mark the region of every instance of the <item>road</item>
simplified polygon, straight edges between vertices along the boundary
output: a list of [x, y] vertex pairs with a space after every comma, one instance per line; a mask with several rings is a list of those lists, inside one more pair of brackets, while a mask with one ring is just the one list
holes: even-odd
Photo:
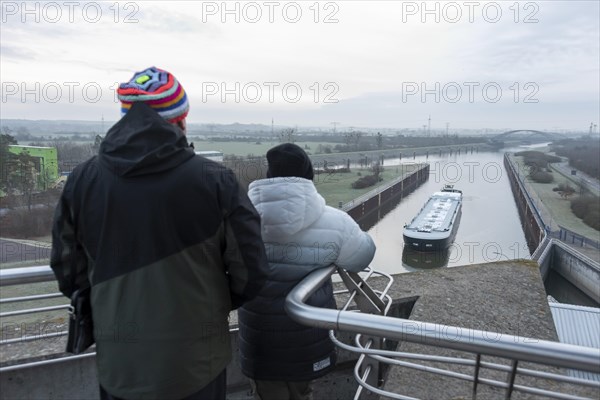
[[[570, 177], [574, 180], [578, 182], [583, 182], [586, 187], [596, 195], [600, 195], [600, 181], [597, 179], [592, 177], [587, 174], [568, 165], [567, 161], [552, 164], [552, 166], [565, 175]], [[576, 170], [576, 175], [571, 175], [572, 170]]]

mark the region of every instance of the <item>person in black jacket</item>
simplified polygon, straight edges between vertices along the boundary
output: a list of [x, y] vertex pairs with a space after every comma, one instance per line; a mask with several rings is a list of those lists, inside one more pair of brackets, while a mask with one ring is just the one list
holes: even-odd
[[232, 172], [220, 164], [196, 155], [187, 144], [185, 119], [189, 109], [185, 91], [171, 73], [152, 67], [135, 74], [131, 81], [120, 85], [118, 92], [124, 116], [110, 129], [102, 143], [98, 155], [79, 165], [69, 176], [55, 213], [51, 265], [63, 294], [70, 297], [76, 290], [91, 286], [91, 301], [101, 399], [225, 399], [225, 369], [231, 358], [228, 324], [228, 313], [255, 297], [262, 287], [269, 268], [261, 238], [259, 216]]

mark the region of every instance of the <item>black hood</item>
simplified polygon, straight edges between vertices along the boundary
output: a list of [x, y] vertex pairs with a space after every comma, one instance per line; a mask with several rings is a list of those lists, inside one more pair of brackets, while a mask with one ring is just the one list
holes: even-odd
[[100, 147], [99, 158], [102, 164], [120, 176], [131, 177], [156, 173], [172, 169], [194, 156], [194, 151], [189, 146], [185, 136], [179, 127], [166, 121], [155, 111], [144, 103], [134, 103], [126, 115], [109, 130]]

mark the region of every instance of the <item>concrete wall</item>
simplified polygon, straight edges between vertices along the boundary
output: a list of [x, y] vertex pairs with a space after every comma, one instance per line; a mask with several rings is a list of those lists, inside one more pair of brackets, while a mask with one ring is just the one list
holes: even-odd
[[[35, 366], [25, 366], [19, 369], [6, 371], [0, 374], [0, 398], [8, 400], [37, 400], [42, 399], [57, 400], [61, 399], [86, 400], [94, 400], [99, 399], [99, 386], [97, 377], [96, 360], [95, 355], [84, 358], [71, 358], [62, 362], [48, 363]], [[227, 368], [227, 379], [228, 391], [242, 393], [250, 389], [250, 381], [241, 372], [239, 365], [238, 331], [234, 328], [230, 333], [232, 342], [233, 360]], [[28, 359], [22, 362], [27, 363]]]
[[[5, 371], [0, 374], [0, 399], [13, 400], [65, 399], [70, 400], [99, 400], [99, 390], [95, 355], [83, 358], [71, 357], [62, 362], [48, 363], [35, 366], [24, 366], [20, 369]], [[353, 398], [358, 386], [353, 375], [353, 369], [358, 357], [357, 353], [339, 349], [336, 369], [326, 376], [317, 380], [313, 385], [314, 399], [342, 400]], [[239, 366], [239, 347], [238, 330], [236, 326], [231, 326], [230, 334], [232, 343], [232, 361], [227, 368], [227, 400], [253, 400], [250, 380], [243, 375]], [[395, 300], [387, 315], [399, 318], [408, 318], [417, 298], [410, 297], [400, 300]], [[339, 332], [337, 338], [346, 343], [354, 342], [354, 334]], [[385, 349], [394, 350], [398, 342], [389, 341]], [[336, 291], [344, 287], [342, 282], [334, 283]], [[23, 365], [32, 360], [22, 360]]]
[[95, 361], [95, 356], [81, 359], [75, 359], [57, 363], [42, 365], [4, 372], [0, 376], [0, 398], [9, 400], [62, 399], [71, 399], [75, 400], [88, 399], [99, 399], [99, 393]]
[[[352, 218], [360, 224], [362, 229], [368, 229], [373, 222], [377, 222], [381, 216], [381, 212], [387, 213], [391, 209], [390, 204], [396, 204], [404, 197], [413, 191], [429, 178], [430, 165], [426, 164], [422, 168], [407, 176], [393, 185], [367, 199], [359, 202], [346, 211]], [[361, 223], [368, 220], [367, 226]]]
[[600, 265], [596, 262], [573, 249], [557, 241], [553, 240], [552, 268], [570, 282], [592, 299], [600, 304]]
[[541, 243], [544, 238], [544, 225], [540, 218], [531, 201], [529, 201], [529, 197], [526, 191], [521, 184], [516, 174], [512, 163], [506, 154], [504, 158], [504, 163], [517, 207], [529, 250], [533, 253]]

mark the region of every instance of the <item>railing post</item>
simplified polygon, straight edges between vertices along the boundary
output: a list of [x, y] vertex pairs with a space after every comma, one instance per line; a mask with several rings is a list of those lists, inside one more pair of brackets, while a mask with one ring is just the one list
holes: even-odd
[[477, 389], [479, 381], [479, 375], [481, 364], [481, 354], [477, 354], [476, 357], [476, 362], [474, 374], [474, 378], [472, 396], [472, 400], [475, 400], [477, 397]]
[[508, 385], [506, 394], [505, 398], [506, 400], [510, 400], [512, 396], [516, 374], [517, 372], [518, 360], [512, 360], [510, 374], [508, 378]]
[[350, 293], [354, 293], [354, 299], [360, 311], [364, 313], [384, 315], [385, 311], [385, 303], [381, 300], [367, 283], [362, 279], [358, 273], [348, 271], [338, 268], [337, 271]]
[[[346, 271], [338, 267], [337, 271], [350, 292], [354, 297], [353, 299], [362, 313], [385, 315], [385, 303], [377, 295], [369, 285], [362, 279], [358, 273]], [[367, 374], [365, 382], [374, 387], [380, 387], [383, 383], [382, 371], [380, 363], [367, 355], [360, 371], [361, 376]], [[384, 340], [383, 338], [377, 336], [361, 335], [360, 342], [362, 347], [370, 349], [382, 349]], [[359, 398], [365, 399], [372, 396], [368, 393], [361, 392]]]

